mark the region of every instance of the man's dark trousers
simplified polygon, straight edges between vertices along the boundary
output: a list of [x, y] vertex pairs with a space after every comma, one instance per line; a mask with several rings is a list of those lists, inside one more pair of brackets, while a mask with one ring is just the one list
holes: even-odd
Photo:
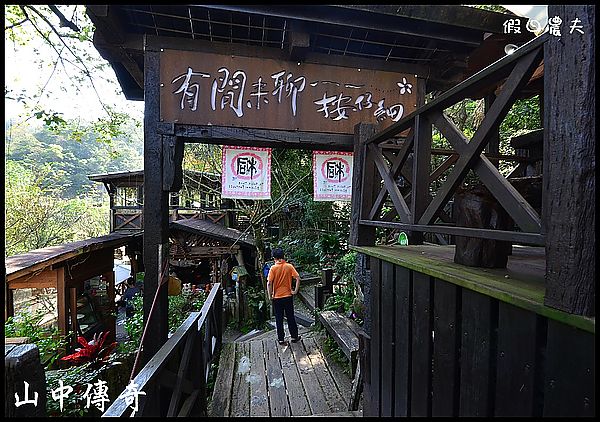
[[284, 334], [283, 321], [284, 311], [286, 317], [290, 334], [293, 340], [294, 339], [298, 338], [298, 327], [294, 316], [293, 299], [293, 295], [288, 297], [273, 299], [273, 306], [276, 322], [277, 335], [280, 342], [284, 341]]

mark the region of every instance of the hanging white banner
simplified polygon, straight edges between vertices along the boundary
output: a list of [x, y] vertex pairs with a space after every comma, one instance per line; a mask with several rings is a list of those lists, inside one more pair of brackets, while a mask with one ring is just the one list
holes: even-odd
[[271, 148], [223, 146], [222, 155], [222, 198], [245, 199], [270, 199], [271, 179]]
[[350, 201], [352, 192], [352, 182], [353, 152], [313, 151], [313, 164], [314, 198], [315, 201]]

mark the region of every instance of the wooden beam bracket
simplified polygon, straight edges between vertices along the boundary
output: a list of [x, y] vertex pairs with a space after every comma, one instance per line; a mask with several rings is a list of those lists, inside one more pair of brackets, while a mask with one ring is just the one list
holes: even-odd
[[181, 189], [183, 181], [183, 172], [182, 165], [184, 149], [184, 139], [173, 136], [163, 136], [163, 190], [170, 192], [177, 192]]

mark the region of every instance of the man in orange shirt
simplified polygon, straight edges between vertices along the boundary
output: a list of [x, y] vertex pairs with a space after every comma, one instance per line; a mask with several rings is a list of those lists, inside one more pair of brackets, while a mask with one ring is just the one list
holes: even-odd
[[[286, 262], [284, 258], [284, 251], [280, 248], [275, 248], [272, 253], [275, 263], [270, 269], [267, 279], [267, 288], [269, 295], [273, 302], [273, 307], [275, 315], [278, 340], [281, 345], [287, 344], [284, 340], [283, 318], [284, 312], [286, 317], [290, 334], [294, 343], [299, 341], [298, 328], [294, 315], [293, 300], [293, 295], [297, 294], [300, 286], [300, 277], [293, 265]], [[295, 287], [292, 291], [292, 280], [296, 280]]]

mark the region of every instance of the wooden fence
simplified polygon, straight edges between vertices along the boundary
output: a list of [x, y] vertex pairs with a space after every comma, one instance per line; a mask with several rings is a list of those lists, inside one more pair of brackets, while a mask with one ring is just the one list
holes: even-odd
[[[371, 333], [360, 338], [364, 349], [361, 364], [365, 371], [365, 389], [364, 416], [595, 416], [595, 325], [593, 320], [557, 311], [529, 299], [518, 300], [502, 291], [496, 279], [485, 288], [455, 278], [451, 282], [399, 264], [370, 256], [371, 283], [370, 288]], [[438, 265], [439, 277], [449, 272]], [[515, 289], [524, 289], [518, 282]]]
[[[415, 111], [388, 128], [363, 140], [354, 156], [362, 170], [357, 173], [362, 175], [360, 207], [352, 208], [359, 218], [352, 217], [363, 227], [377, 227], [406, 230], [416, 234], [425, 232], [519, 242], [536, 245], [544, 245], [540, 216], [536, 211], [499, 171], [494, 162], [501, 158], [518, 160], [523, 158], [487, 155], [482, 152], [490, 142], [498, 139], [498, 127], [543, 59], [544, 43], [547, 39], [547, 34], [535, 39], [517, 50], [513, 55], [504, 57]], [[473, 170], [514, 221], [520, 231], [497, 230], [462, 227], [455, 227], [444, 211], [444, 207], [452, 197], [469, 170]], [[478, 129], [470, 140], [443, 114], [445, 109], [488, 88], [506, 78], [499, 93], [491, 105]], [[433, 124], [454, 148], [451, 152], [432, 149], [432, 126]], [[451, 154], [431, 173], [432, 156], [438, 153]], [[448, 175], [433, 198], [429, 186], [443, 175]], [[397, 183], [399, 175], [410, 185], [410, 192], [404, 195]], [[384, 205], [388, 195], [393, 205], [392, 212], [385, 212]], [[405, 136], [404, 142], [398, 143], [396, 136]], [[412, 162], [409, 166], [409, 156], [412, 151]], [[442, 224], [435, 224], [438, 219], [442, 220]]]
[[[136, 385], [136, 390], [146, 395], [139, 395], [138, 409], [134, 416], [201, 416], [206, 414], [207, 402], [207, 385], [213, 361], [221, 349], [223, 328], [222, 315], [223, 294], [220, 284], [216, 283], [212, 288], [200, 312], [193, 312], [137, 375], [133, 381]], [[132, 415], [134, 403], [128, 401], [129, 393], [126, 388], [102, 416], [123, 417]]]
[[[144, 228], [143, 221], [143, 209], [140, 207], [114, 207], [110, 210], [112, 227], [110, 231], [124, 231], [128, 230], [137, 231]], [[215, 210], [203, 210], [183, 208], [170, 209], [169, 217], [169, 221], [173, 221], [189, 219], [206, 219], [212, 222], [222, 224], [227, 212]]]

